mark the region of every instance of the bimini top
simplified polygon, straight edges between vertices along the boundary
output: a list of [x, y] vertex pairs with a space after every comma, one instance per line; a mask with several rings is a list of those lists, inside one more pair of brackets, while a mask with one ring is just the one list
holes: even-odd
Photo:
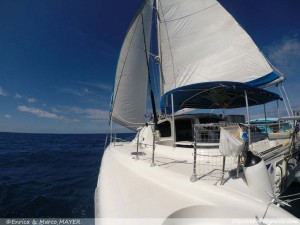
[[162, 97], [161, 102], [161, 108], [162, 112], [172, 113], [171, 94], [173, 94], [174, 108], [174, 112], [184, 108], [212, 109], [218, 109], [223, 108], [227, 109], [232, 108], [240, 108], [246, 106], [245, 95], [245, 90], [248, 98], [248, 105], [250, 106], [262, 104], [277, 100], [282, 100], [279, 95], [259, 88], [242, 83], [234, 82], [208, 82], [204, 83], [199, 83], [185, 86], [172, 90], [168, 92]]

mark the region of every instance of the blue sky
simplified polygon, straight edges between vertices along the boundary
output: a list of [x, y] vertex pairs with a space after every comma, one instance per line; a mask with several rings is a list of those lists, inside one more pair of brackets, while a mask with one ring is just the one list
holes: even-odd
[[[64, 133], [101, 133], [106, 132], [108, 124], [108, 111], [118, 57], [122, 42], [132, 18], [142, 2], [138, 0], [125, 1], [117, 0], [113, 1], [91, 0], [87, 1], [71, 0], [0, 0], [0, 131], [21, 132]], [[285, 86], [295, 107], [299, 107], [300, 82], [300, 0], [220, 0], [223, 5], [238, 21], [247, 31], [270, 61], [281, 71], [286, 74], [286, 81]]]

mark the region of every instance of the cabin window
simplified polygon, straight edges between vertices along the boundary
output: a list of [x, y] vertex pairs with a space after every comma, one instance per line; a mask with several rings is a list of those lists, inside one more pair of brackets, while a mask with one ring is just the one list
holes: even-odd
[[175, 120], [176, 136], [176, 141], [193, 141], [193, 135], [192, 124], [193, 124], [191, 119], [177, 119], [179, 120]]
[[166, 122], [163, 122], [159, 124], [158, 125], [158, 129], [160, 132], [160, 136], [163, 137], [170, 137], [171, 135], [171, 126], [169, 121], [164, 121]]
[[213, 123], [217, 123], [223, 120], [221, 118], [209, 117], [202, 117], [204, 118], [199, 118], [199, 123], [202, 124]]

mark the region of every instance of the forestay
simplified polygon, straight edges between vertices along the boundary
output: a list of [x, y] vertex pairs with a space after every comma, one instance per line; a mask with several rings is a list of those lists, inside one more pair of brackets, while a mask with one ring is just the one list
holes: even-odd
[[128, 31], [121, 50], [117, 67], [115, 82], [111, 116], [114, 121], [130, 129], [135, 129], [145, 123], [148, 77], [147, 63], [144, 38], [146, 42], [147, 49], [149, 49], [150, 43], [151, 26], [152, 20], [153, 1], [150, 0], [145, 3], [133, 21]]
[[251, 84], [257, 86], [265, 86], [272, 85], [283, 80], [282, 75], [276, 74], [250, 37], [228, 12], [215, 0], [158, 0], [158, 8], [160, 24], [160, 30], [159, 34], [161, 58], [163, 77], [162, 94], [179, 87], [197, 83], [219, 81], [232, 81]]

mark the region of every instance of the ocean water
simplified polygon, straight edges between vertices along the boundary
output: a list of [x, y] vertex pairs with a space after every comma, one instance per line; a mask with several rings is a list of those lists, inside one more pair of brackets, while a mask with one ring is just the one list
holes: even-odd
[[[101, 134], [85, 135], [40, 134], [0, 133], [0, 218], [94, 218], [94, 193], [97, 181], [101, 160], [103, 154], [106, 135]], [[289, 211], [300, 218], [300, 200], [291, 202], [292, 208], [286, 207]], [[300, 192], [300, 184], [294, 183], [284, 195], [295, 194]], [[134, 134], [118, 134], [118, 137], [125, 139], [133, 138]]]
[[[292, 214], [298, 218], [300, 218], [300, 195], [299, 197], [300, 189], [300, 184], [297, 182], [293, 182], [290, 187], [283, 193], [282, 194], [280, 198], [281, 199], [286, 201], [286, 199], [291, 207], [285, 206], [287, 207], [282, 207]], [[291, 196], [291, 197], [286, 198], [282, 196], [289, 196], [287, 195]], [[295, 195], [293, 196], [290, 195]]]
[[[74, 134], [70, 135], [62, 134], [32, 134], [10, 133], [0, 133], [0, 218], [90, 218], [94, 217], [94, 193], [95, 189], [105, 142], [106, 134], [90, 134], [84, 135]], [[118, 137], [125, 138], [133, 137], [133, 134], [119, 134]]]

